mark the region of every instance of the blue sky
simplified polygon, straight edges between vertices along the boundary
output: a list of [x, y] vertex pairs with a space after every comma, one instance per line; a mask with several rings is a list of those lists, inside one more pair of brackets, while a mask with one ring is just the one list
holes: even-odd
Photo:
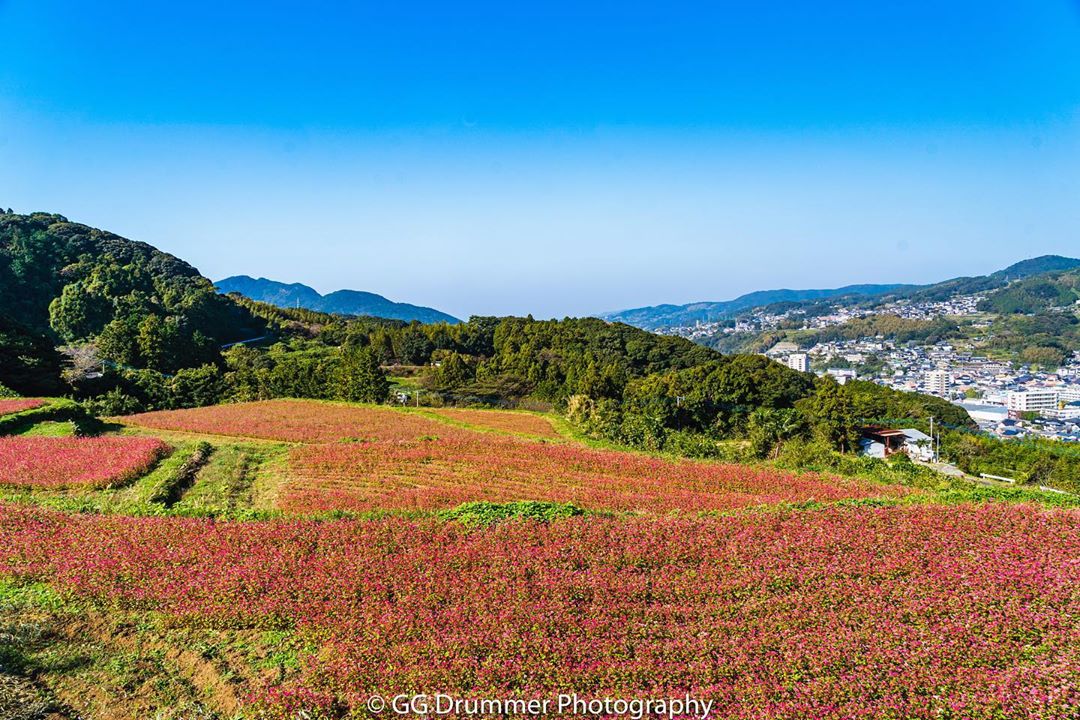
[[241, 273], [307, 283], [321, 290], [359, 288], [465, 316], [479, 314], [577, 315], [648, 304], [729, 298], [755, 288], [832, 286], [857, 282], [921, 282], [989, 271], [1044, 252], [1080, 255], [1080, 6], [1075, 2], [698, 2], [392, 3], [268, 2], [102, 3], [0, 0], [0, 205], [22, 211], [49, 210], [147, 242], [187, 259], [212, 278]]

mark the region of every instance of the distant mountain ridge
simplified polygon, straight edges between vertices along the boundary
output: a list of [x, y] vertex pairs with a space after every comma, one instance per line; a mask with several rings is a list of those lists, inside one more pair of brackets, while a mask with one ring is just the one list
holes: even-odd
[[645, 329], [655, 329], [666, 327], [688, 326], [698, 322], [713, 322], [729, 318], [745, 310], [781, 302], [796, 302], [850, 296], [865, 298], [917, 287], [913, 285], [895, 284], [863, 284], [831, 289], [806, 289], [802, 290], [782, 289], [751, 292], [728, 301], [700, 302], [681, 305], [664, 304], [614, 312], [601, 315], [602, 319], [626, 323]]
[[1048, 273], [1060, 272], [1080, 268], [1080, 260], [1056, 255], [1046, 255], [1024, 260], [986, 276], [955, 278], [927, 285], [897, 284], [873, 284], [851, 285], [839, 288], [798, 290], [784, 289], [751, 292], [727, 301], [690, 303], [682, 305], [664, 304], [601, 314], [602, 319], [625, 323], [648, 330], [691, 326], [698, 322], [714, 322], [730, 319], [745, 311], [783, 302], [809, 302], [817, 300], [851, 298], [853, 302], [882, 301], [892, 298], [907, 297], [919, 300], [944, 299], [953, 295], [993, 290], [1014, 281]]
[[267, 279], [240, 275], [219, 280], [214, 284], [221, 293], [237, 293], [251, 299], [281, 307], [291, 308], [298, 307], [321, 312], [345, 315], [367, 316], [425, 323], [447, 322], [458, 323], [459, 319], [432, 308], [403, 303], [394, 302], [378, 294], [353, 290], [338, 290], [324, 296], [312, 288], [300, 283], [284, 283]]

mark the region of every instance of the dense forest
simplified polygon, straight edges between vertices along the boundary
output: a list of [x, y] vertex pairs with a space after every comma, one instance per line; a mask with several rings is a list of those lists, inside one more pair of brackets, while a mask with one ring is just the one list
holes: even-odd
[[63, 216], [40, 213], [20, 215], [9, 212], [0, 214], [0, 382], [26, 394], [58, 392], [65, 388], [61, 376], [62, 359], [56, 348], [94, 345], [95, 361], [165, 372], [217, 361], [219, 345], [262, 334], [265, 326], [241, 307], [216, 293], [211, 283], [187, 263], [147, 245], [66, 220]]

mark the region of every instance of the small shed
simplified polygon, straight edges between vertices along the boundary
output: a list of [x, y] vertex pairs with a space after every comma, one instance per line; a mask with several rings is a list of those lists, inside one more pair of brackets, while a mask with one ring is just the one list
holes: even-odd
[[861, 446], [863, 454], [879, 458], [886, 458], [898, 452], [906, 453], [910, 458], [927, 461], [933, 460], [934, 455], [931, 437], [914, 428], [896, 429], [874, 426], [863, 428]]

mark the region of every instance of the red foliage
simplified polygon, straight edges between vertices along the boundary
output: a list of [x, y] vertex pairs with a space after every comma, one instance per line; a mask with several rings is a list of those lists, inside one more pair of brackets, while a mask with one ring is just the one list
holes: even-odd
[[99, 488], [125, 483], [146, 473], [169, 448], [164, 442], [153, 438], [109, 436], [88, 438], [22, 437], [0, 437], [0, 484], [26, 487], [55, 488], [72, 487]]
[[907, 488], [810, 474], [797, 475], [772, 469], [689, 461], [676, 462], [634, 453], [588, 449], [576, 445], [534, 442], [499, 435], [456, 430], [445, 426], [438, 437], [412, 442], [369, 442], [300, 446], [291, 451], [289, 478], [278, 505], [291, 512], [312, 512], [339, 509], [361, 511], [380, 509], [432, 509], [450, 507], [466, 501], [540, 500], [575, 503], [585, 508], [651, 512], [724, 510], [777, 502], [828, 501], [876, 496], [895, 496], [908, 492]]
[[346, 439], [409, 440], [448, 428], [439, 422], [388, 408], [353, 406], [302, 400], [272, 400], [259, 402], [231, 404], [192, 409], [150, 412], [122, 418], [128, 424], [157, 429], [296, 442], [324, 442]]
[[15, 399], [0, 399], [0, 416], [17, 413], [44, 406], [46, 401], [39, 399], [28, 399], [19, 398]]
[[571, 519], [546, 525], [523, 521], [480, 530], [429, 520], [222, 523], [198, 519], [68, 515], [41, 509], [0, 505], [0, 573], [42, 579], [103, 606], [160, 611], [182, 623], [228, 627], [293, 627], [315, 648], [297, 680], [267, 691], [265, 708], [330, 707], [339, 702], [363, 715], [363, 702], [371, 693], [445, 692], [468, 697], [546, 697], [574, 691], [588, 697], [658, 697], [682, 694], [715, 700], [714, 718], [1075, 718], [1080, 706], [1080, 513], [1002, 504], [978, 506], [862, 508], [704, 518]]

